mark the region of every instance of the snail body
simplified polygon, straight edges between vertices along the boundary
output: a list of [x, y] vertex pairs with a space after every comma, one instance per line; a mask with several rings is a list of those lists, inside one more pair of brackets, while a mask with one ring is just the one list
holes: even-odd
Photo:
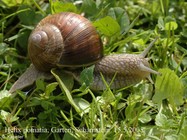
[[[95, 28], [90, 21], [83, 17], [74, 13], [66, 12], [64, 13], [56, 14], [48, 16], [39, 22], [39, 23], [36, 27], [32, 32], [29, 38], [28, 45], [28, 50], [29, 54], [32, 64], [26, 71], [15, 83], [10, 90], [10, 92], [14, 92], [15, 90], [23, 88], [33, 83], [37, 78], [42, 76], [47, 78], [48, 73], [52, 68], [59, 67], [81, 67], [88, 66], [93, 64], [95, 65], [94, 72], [94, 80], [89, 87], [95, 90], [99, 90], [106, 89], [106, 86], [103, 81], [101, 73], [108, 84], [109, 84], [111, 89], [117, 89], [137, 83], [146, 78], [150, 79], [150, 73], [160, 74], [149, 67], [148, 59], [145, 57], [156, 40], [156, 38], [140, 55], [128, 54], [116, 54], [105, 56], [103, 56], [103, 46], [100, 38]], [[75, 79], [79, 79], [79, 75], [75, 70], [71, 72]], [[33, 75], [29, 77], [34, 79], [24, 78], [29, 76], [27, 75]]]
[[[160, 73], [156, 71], [151, 69], [149, 66], [148, 60], [145, 56], [151, 47], [152, 45], [156, 40], [156, 38], [142, 53], [138, 55], [132, 54], [116, 54], [105, 56], [97, 63], [95, 64], [94, 71], [94, 77], [93, 81], [90, 86], [91, 89], [98, 90], [103, 90], [107, 88], [109, 85], [110, 89], [118, 89], [132, 85], [137, 83], [146, 78], [152, 83], [154, 83], [153, 82], [150, 76], [150, 73], [160, 75]], [[74, 77], [78, 82], [80, 73], [78, 73], [74, 72]], [[103, 75], [104, 79], [108, 85], [107, 86], [104, 82], [101, 75]]]
[[[147, 77], [148, 78], [150, 74], [151, 73], [140, 69], [143, 66], [149, 67], [149, 64], [145, 58], [142, 58], [138, 56], [140, 55], [126, 54], [113, 54], [115, 55], [110, 55], [106, 57], [103, 58], [99, 63], [95, 65], [94, 76], [94, 81], [91, 86], [93, 89], [102, 90], [106, 88], [106, 84], [105, 86], [102, 80], [100, 74], [101, 72], [104, 76], [105, 81], [109, 84], [111, 89], [117, 89], [131, 85], [139, 82], [143, 79]], [[113, 78], [113, 82], [112, 80]]]

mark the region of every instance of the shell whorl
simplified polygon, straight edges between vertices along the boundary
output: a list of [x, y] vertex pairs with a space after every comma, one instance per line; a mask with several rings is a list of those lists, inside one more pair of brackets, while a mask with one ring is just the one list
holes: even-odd
[[61, 35], [61, 33], [57, 27], [51, 24], [46, 24], [45, 26], [41, 26], [39, 25], [32, 33], [29, 38], [29, 45], [28, 49], [30, 57], [32, 62], [38, 70], [45, 71], [47, 71], [56, 66], [56, 65], [60, 60], [64, 46], [63, 39]]

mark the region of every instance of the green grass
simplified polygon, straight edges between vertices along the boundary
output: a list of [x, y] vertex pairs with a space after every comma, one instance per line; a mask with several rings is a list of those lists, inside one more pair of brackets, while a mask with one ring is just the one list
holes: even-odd
[[[14, 1], [9, 2], [2, 0], [0, 3], [0, 25], [1, 29], [0, 34], [0, 139], [56, 139], [54, 140], [62, 139], [66, 140], [71, 139], [124, 140], [183, 140], [187, 139], [187, 71], [186, 73], [187, 65], [187, 28], [186, 24], [187, 18], [187, 3], [183, 0], [134, 0], [130, 1], [122, 0], [105, 0], [101, 1], [85, 0], [78, 4], [72, 1], [67, 2], [47, 2], [34, 0], [32, 1]], [[156, 36], [160, 37], [148, 55], [149, 61], [152, 68], [162, 73], [162, 76], [151, 75], [155, 85], [147, 81], [143, 81], [135, 85], [117, 90], [91, 91], [83, 81], [81, 86], [68, 76], [55, 70], [51, 71], [55, 78], [53, 81], [37, 80], [35, 84], [21, 91], [11, 94], [8, 91], [12, 85], [31, 63], [27, 54], [27, 40], [30, 33], [38, 22], [48, 14], [61, 12], [64, 11], [71, 11], [79, 14], [84, 13], [85, 17], [91, 20], [101, 36], [104, 43], [104, 51], [105, 55], [112, 53], [141, 53]]]

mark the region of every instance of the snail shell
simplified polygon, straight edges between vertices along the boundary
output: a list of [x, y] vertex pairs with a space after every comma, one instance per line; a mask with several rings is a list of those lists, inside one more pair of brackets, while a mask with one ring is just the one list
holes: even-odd
[[99, 60], [103, 57], [103, 47], [99, 36], [95, 28], [89, 20], [77, 14], [68, 12], [63, 12], [65, 13], [61, 13], [47, 16], [47, 17], [40, 21], [29, 37], [28, 46], [28, 50], [30, 58], [35, 67], [39, 70], [43, 71], [47, 71], [54, 67], [76, 67], [85, 66], [93, 64]]

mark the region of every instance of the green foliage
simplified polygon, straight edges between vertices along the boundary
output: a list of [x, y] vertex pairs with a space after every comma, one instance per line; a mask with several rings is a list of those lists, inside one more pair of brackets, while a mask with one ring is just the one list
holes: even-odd
[[58, 1], [56, 2], [52, 2], [51, 4], [52, 6], [51, 7], [52, 11], [51, 9], [52, 13], [57, 13], [69, 11], [70, 12], [75, 12], [76, 14], [77, 10], [77, 7], [72, 3], [63, 3]]
[[184, 87], [182, 81], [177, 76], [174, 72], [169, 69], [162, 69], [159, 71], [163, 74], [161, 75], [163, 76], [157, 77], [155, 85], [155, 94], [153, 98], [153, 102], [154, 101], [159, 104], [165, 99], [169, 99], [168, 100], [173, 107], [176, 108], [176, 105], [179, 106], [183, 104], [184, 103], [183, 99]]
[[109, 37], [116, 35], [119, 35], [120, 30], [120, 26], [119, 25], [112, 17], [108, 16], [106, 17], [105, 17], [95, 22], [94, 24], [99, 31], [106, 36]]
[[81, 83], [87, 85], [85, 86], [89, 86], [93, 81], [93, 74], [94, 70], [94, 66], [94, 65], [87, 68], [84, 69], [80, 74], [80, 81]]
[[[0, 17], [0, 139], [61, 139], [65, 140], [92, 139], [112, 139], [117, 140], [128, 139], [145, 139], [182, 140], [187, 139], [187, 61], [187, 50], [186, 46], [187, 34], [186, 22], [187, 4], [184, 0], [157, 0], [153, 1], [147, 0], [96, 0], [98, 1], [90, 0], [45, 1], [33, 0], [29, 1], [23, 0], [2, 0], [0, 3], [1, 12]], [[81, 84], [75, 82], [73, 77], [67, 71], [54, 69], [51, 72], [55, 78], [51, 81], [46, 81], [42, 79], [38, 79], [35, 84], [21, 91], [11, 94], [8, 91], [12, 85], [30, 64], [27, 54], [27, 41], [30, 33], [41, 19], [50, 14], [69, 11], [81, 14], [93, 22], [99, 33], [104, 44], [104, 51], [105, 55], [112, 53], [129, 53], [142, 52], [153, 38], [160, 36], [155, 45], [148, 55], [150, 59], [151, 67], [162, 73], [162, 76], [151, 75], [155, 84], [143, 81], [133, 86], [113, 91], [109, 88], [103, 91], [96, 92], [89, 89], [89, 84], [92, 82], [94, 66], [84, 69], [81, 73]]]

